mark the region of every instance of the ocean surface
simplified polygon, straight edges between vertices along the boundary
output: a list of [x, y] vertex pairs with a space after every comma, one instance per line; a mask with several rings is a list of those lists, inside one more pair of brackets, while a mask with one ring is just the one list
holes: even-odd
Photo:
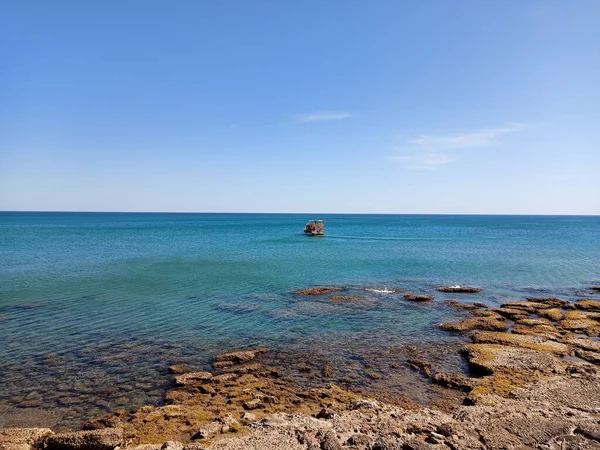
[[[295, 362], [337, 363], [339, 375], [357, 374], [410, 349], [439, 350], [439, 362], [460, 369], [460, 361], [442, 349], [460, 345], [463, 338], [439, 331], [436, 324], [465, 315], [442, 305], [445, 298], [494, 305], [528, 296], [555, 296], [565, 298], [599, 298], [585, 288], [600, 283], [600, 217], [547, 216], [336, 215], [256, 214], [26, 213], [0, 212], [0, 426], [28, 423], [32, 418], [50, 425], [75, 426], [90, 415], [159, 402], [171, 382], [165, 367], [178, 362], [193, 368], [207, 368], [216, 353], [260, 344], [294, 356], [287, 365], [291, 372]], [[323, 297], [304, 297], [293, 294], [298, 289], [315, 286], [343, 286], [342, 294], [363, 296], [359, 302], [332, 302]], [[433, 303], [417, 304], [403, 300], [402, 295], [385, 293], [386, 288], [435, 295]], [[307, 237], [301, 233], [307, 219], [326, 219], [326, 237]], [[480, 294], [442, 294], [431, 289], [439, 285], [466, 285], [484, 288]], [[399, 383], [397, 389], [415, 390], [413, 397], [426, 395], [416, 385]]]

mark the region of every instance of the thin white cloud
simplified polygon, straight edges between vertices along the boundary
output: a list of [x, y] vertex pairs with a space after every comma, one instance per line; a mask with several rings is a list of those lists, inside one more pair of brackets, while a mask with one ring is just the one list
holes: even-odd
[[392, 156], [393, 160], [412, 170], [433, 170], [441, 166], [455, 162], [459, 157], [461, 150], [489, 147], [499, 144], [499, 138], [504, 135], [525, 129], [528, 125], [520, 123], [514, 123], [503, 127], [482, 129], [460, 134], [442, 135], [421, 135], [408, 140], [405, 144], [394, 149], [397, 154]]
[[346, 112], [336, 111], [338, 112], [330, 111], [328, 112], [322, 112], [307, 114], [303, 114], [298, 116], [297, 120], [300, 122], [313, 122], [322, 121], [343, 120], [352, 117], [351, 113]]

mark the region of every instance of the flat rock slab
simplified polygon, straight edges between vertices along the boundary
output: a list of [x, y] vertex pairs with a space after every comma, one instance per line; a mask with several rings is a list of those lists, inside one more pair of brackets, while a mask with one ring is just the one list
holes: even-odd
[[565, 355], [569, 353], [569, 346], [565, 344], [554, 341], [548, 340], [541, 336], [508, 333], [496, 332], [481, 332], [472, 336], [473, 342], [481, 344], [493, 344], [511, 346], [530, 349], [545, 352], [553, 353], [559, 355]]
[[492, 344], [469, 344], [465, 346], [465, 350], [469, 363], [476, 368], [485, 372], [493, 373], [497, 370], [512, 371], [529, 371], [550, 372], [557, 369], [559, 360], [551, 355], [541, 352], [525, 348], [518, 348]]

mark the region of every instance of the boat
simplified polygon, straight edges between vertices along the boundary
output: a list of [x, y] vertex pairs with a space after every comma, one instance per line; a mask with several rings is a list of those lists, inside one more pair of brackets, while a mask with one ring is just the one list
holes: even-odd
[[321, 236], [325, 234], [324, 225], [327, 222], [324, 220], [311, 220], [307, 222], [307, 223], [303, 231], [305, 235], [314, 236]]

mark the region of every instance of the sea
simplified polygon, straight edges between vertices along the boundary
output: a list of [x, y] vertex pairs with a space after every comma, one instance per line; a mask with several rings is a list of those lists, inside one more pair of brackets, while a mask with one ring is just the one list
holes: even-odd
[[[430, 403], [436, 400], [436, 390], [402, 365], [408, 356], [426, 353], [444, 369], [467, 371], [457, 350], [467, 338], [439, 330], [438, 323], [463, 318], [466, 313], [444, 305], [449, 298], [466, 303], [478, 302], [493, 306], [527, 297], [600, 298], [588, 286], [600, 284], [600, 216], [404, 215], [123, 213], [0, 212], [0, 426], [44, 426], [78, 428], [89, 418], [122, 409], [161, 404], [165, 391], [173, 384], [167, 368], [176, 363], [194, 370], [208, 370], [214, 357], [221, 352], [260, 346], [270, 347], [272, 362], [294, 379], [310, 387], [341, 379], [373, 393], [395, 390], [419, 403]], [[300, 296], [295, 290], [323, 286], [340, 287], [339, 295], [358, 297], [357, 301], [331, 301], [328, 296]], [[301, 230], [310, 219], [326, 219], [326, 236], [308, 237]], [[447, 294], [433, 290], [435, 286], [477, 286], [483, 290], [475, 294]], [[404, 300], [403, 292], [433, 295], [433, 302], [418, 303]], [[323, 380], [319, 368], [330, 363], [334, 370], [333, 380]]]

